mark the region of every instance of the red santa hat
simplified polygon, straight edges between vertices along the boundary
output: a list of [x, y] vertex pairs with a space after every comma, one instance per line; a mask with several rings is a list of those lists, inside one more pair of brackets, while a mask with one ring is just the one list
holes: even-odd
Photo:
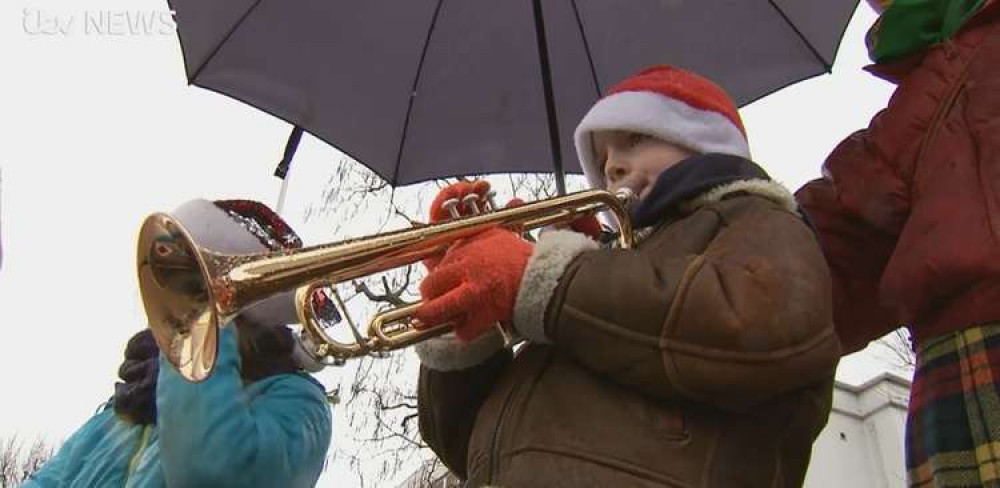
[[607, 95], [596, 103], [584, 117], [575, 131], [575, 144], [580, 163], [591, 187], [604, 188], [603, 161], [596, 160], [592, 136], [596, 131], [617, 130], [646, 134], [699, 153], [721, 153], [750, 158], [746, 132], [736, 107], [726, 92], [712, 82], [696, 74], [669, 66], [654, 66], [640, 72], [610, 89]]
[[[302, 241], [283, 219], [262, 203], [249, 200], [228, 200], [210, 201], [202, 199], [196, 199], [185, 203], [171, 213], [187, 230], [198, 244], [209, 250], [225, 254], [245, 254], [275, 251], [302, 247]], [[273, 296], [256, 304], [242, 313], [256, 323], [264, 325], [282, 325], [298, 322], [291, 292]]]
[[[170, 214], [179, 221], [199, 245], [213, 251], [225, 254], [248, 254], [301, 248], [303, 244], [300, 238], [281, 217], [264, 204], [250, 200], [226, 200], [210, 201], [202, 199], [195, 199], [182, 205]], [[244, 311], [240, 315], [254, 323], [266, 326], [281, 326], [298, 322], [293, 291], [275, 295], [260, 301]], [[297, 341], [293, 356], [301, 368], [315, 372], [323, 366], [303, 350], [302, 344]]]

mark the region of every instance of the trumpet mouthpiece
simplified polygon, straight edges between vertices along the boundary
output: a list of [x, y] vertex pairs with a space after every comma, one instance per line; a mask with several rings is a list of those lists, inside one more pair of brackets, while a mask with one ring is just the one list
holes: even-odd
[[626, 208], [630, 208], [638, 202], [638, 196], [632, 189], [628, 188], [622, 188], [616, 191], [615, 195], [619, 200]]

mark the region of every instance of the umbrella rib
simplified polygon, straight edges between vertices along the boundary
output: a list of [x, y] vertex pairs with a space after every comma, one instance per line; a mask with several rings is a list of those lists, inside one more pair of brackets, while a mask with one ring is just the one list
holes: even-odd
[[533, 0], [536, 39], [539, 59], [539, 65], [546, 112], [548, 121], [548, 129], [551, 155], [553, 160], [553, 167], [558, 195], [565, 195], [565, 175], [562, 158], [558, 117], [552, 82], [552, 77], [544, 19], [544, 12], [540, 0]]
[[785, 12], [772, 0], [768, 0], [768, 2], [781, 16], [785, 22], [794, 32], [820, 62], [828, 73], [832, 72], [832, 64], [826, 61], [818, 51], [795, 24], [791, 20]]
[[394, 170], [391, 176], [392, 179], [391, 184], [394, 188], [399, 179], [399, 172], [403, 152], [408, 131], [408, 127], [411, 119], [411, 114], [414, 102], [417, 95], [417, 88], [422, 72], [422, 68], [429, 48], [430, 40], [437, 23], [444, 0], [438, 0], [434, 13], [429, 26], [414, 78], [403, 124]]
[[595, 88], [597, 93], [597, 97], [600, 98], [602, 91], [598, 78], [594, 62], [591, 51], [576, 0], [571, 0], [571, 3], [584, 47]]
[[212, 51], [198, 67], [193, 73], [189, 79], [190, 82], [194, 82], [207, 65], [221, 49], [221, 48], [231, 37], [239, 26], [243, 23], [250, 13], [254, 11], [261, 2], [261, 0], [256, 0], [242, 15], [237, 22], [234, 23], [221, 41], [217, 43], [215, 47]]

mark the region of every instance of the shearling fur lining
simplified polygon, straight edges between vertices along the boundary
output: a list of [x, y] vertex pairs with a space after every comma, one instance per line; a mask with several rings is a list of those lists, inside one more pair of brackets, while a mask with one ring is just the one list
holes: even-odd
[[424, 366], [437, 371], [455, 371], [470, 368], [485, 361], [498, 351], [504, 347], [503, 341], [498, 332], [492, 330], [482, 336], [470, 342], [461, 342], [453, 332], [419, 343], [415, 347], [416, 352]]
[[737, 181], [718, 186], [689, 201], [685, 205], [686, 209], [693, 211], [704, 206], [721, 201], [727, 195], [738, 192], [743, 192], [764, 197], [780, 205], [790, 212], [799, 215], [799, 206], [793, 194], [782, 184], [773, 180], [753, 179]]
[[526, 337], [537, 343], [549, 343], [544, 330], [546, 310], [564, 271], [571, 261], [584, 251], [599, 249], [600, 245], [581, 233], [563, 230], [556, 230], [543, 233], [536, 244], [523, 276], [514, 308], [513, 323], [516, 330]]

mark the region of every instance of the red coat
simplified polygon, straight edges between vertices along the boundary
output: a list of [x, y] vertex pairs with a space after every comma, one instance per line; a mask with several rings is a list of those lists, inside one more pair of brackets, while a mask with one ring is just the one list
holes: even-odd
[[806, 184], [796, 195], [816, 226], [834, 277], [835, 321], [846, 353], [853, 352], [901, 325], [908, 325], [917, 341], [976, 324], [1000, 320], [1000, 2], [984, 9], [955, 37], [897, 65], [873, 67], [875, 73], [899, 84], [887, 108], [874, 117], [869, 128], [855, 133], [839, 144], [824, 164], [824, 177]]

